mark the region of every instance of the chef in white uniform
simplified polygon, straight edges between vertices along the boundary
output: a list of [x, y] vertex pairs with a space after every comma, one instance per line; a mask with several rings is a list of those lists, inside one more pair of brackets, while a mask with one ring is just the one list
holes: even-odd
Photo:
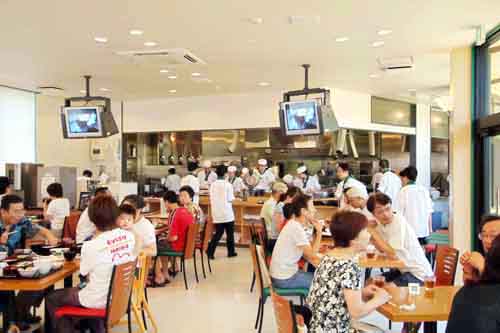
[[389, 161], [385, 159], [381, 159], [379, 163], [381, 170], [383, 170], [383, 175], [379, 184], [378, 191], [382, 192], [390, 197], [392, 201], [392, 206], [397, 212], [398, 206], [398, 195], [402, 187], [402, 183], [400, 177], [390, 170], [389, 165]]
[[199, 198], [200, 184], [199, 180], [195, 175], [194, 177], [194, 173], [197, 168], [197, 163], [193, 162], [188, 162], [188, 174], [181, 179], [181, 183], [180, 185], [181, 187], [186, 186], [190, 186], [193, 190], [195, 194], [193, 198], [193, 203], [197, 205], [199, 204]]
[[227, 180], [233, 187], [234, 195], [237, 195], [241, 193], [245, 190], [249, 190], [242, 178], [236, 176], [237, 168], [236, 166], [229, 166], [227, 170]]
[[349, 164], [344, 162], [340, 162], [336, 168], [336, 172], [337, 178], [342, 181], [337, 185], [335, 196], [339, 201], [341, 209], [346, 205], [344, 198], [344, 190], [354, 187], [359, 188], [366, 197], [368, 197], [368, 193], [365, 185], [351, 176]]
[[212, 165], [211, 161], [207, 160], [206, 160], [204, 161], [203, 162], [203, 168], [198, 174], [198, 178], [200, 185], [200, 189], [209, 189], [210, 185], [216, 180], [217, 180], [217, 176], [215, 172], [211, 169]]
[[321, 186], [319, 183], [319, 178], [315, 175], [310, 177], [307, 167], [303, 165], [297, 168], [297, 176], [293, 182], [294, 186], [299, 188], [305, 193], [310, 195], [321, 190]]
[[269, 193], [271, 190], [272, 184], [277, 180], [271, 169], [267, 168], [267, 159], [258, 159], [258, 168], [253, 172], [253, 176], [256, 176], [257, 184], [254, 189], [257, 191]]
[[286, 174], [282, 179], [285, 184], [289, 187], [295, 186], [294, 183], [294, 177], [290, 174]]
[[429, 192], [427, 188], [416, 183], [418, 173], [416, 168], [411, 165], [400, 172], [401, 179], [404, 186], [399, 193], [398, 198], [399, 205], [397, 210], [400, 215], [404, 216], [415, 232], [421, 244], [425, 244], [425, 238], [429, 236], [431, 231], [431, 218], [433, 210], [433, 203]]

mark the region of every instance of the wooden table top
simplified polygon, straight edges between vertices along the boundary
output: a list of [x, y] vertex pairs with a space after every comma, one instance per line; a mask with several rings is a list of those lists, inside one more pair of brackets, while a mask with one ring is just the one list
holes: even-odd
[[9, 291], [13, 290], [24, 291], [36, 291], [45, 289], [53, 285], [78, 271], [80, 266], [79, 260], [75, 260], [71, 262], [65, 262], [64, 266], [56, 272], [45, 277], [38, 279], [6, 279], [0, 278], [0, 291]]
[[[443, 286], [434, 288], [434, 296], [426, 296], [422, 286], [420, 295], [416, 296], [408, 296], [408, 288], [404, 287], [399, 287], [387, 290], [393, 297], [390, 302], [380, 307], [376, 310], [390, 320], [396, 322], [427, 322], [444, 321], [448, 320], [449, 315], [454, 297], [460, 287], [456, 286]], [[416, 306], [414, 310], [410, 311], [400, 309], [398, 305], [411, 303], [411, 298], [413, 298]]]

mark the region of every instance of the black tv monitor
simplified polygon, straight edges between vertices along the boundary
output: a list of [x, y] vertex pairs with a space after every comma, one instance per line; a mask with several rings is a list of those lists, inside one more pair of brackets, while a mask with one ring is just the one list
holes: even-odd
[[282, 102], [280, 105], [280, 121], [282, 130], [285, 136], [306, 135], [318, 135], [323, 133], [323, 129], [320, 110], [320, 106], [318, 101], [314, 99], [310, 100], [287, 102]]
[[61, 111], [61, 119], [64, 137], [69, 139], [78, 138], [100, 138], [109, 136], [118, 133], [118, 128], [110, 111], [106, 111], [104, 107], [100, 106], [86, 106], [84, 107], [63, 107]]

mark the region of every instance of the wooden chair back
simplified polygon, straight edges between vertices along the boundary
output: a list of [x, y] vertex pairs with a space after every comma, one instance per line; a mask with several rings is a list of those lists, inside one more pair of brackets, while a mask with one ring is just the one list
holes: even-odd
[[207, 218], [206, 221], [204, 228], [202, 242], [202, 246], [203, 252], [206, 252], [208, 249], [209, 244], [213, 234], [214, 226], [213, 222], [211, 218]]
[[199, 232], [199, 227], [200, 225], [196, 223], [192, 223], [194, 224], [189, 225], [185, 241], [184, 255], [184, 259], [189, 259], [193, 258], [194, 253], [195, 249], [197, 236]]
[[277, 328], [277, 333], [298, 333], [297, 324], [294, 312], [293, 311], [292, 302], [283, 297], [276, 294], [272, 291], [271, 296], [273, 307]]
[[457, 265], [459, 258], [459, 250], [445, 245], [438, 245], [436, 253], [436, 264], [435, 268], [436, 286], [453, 286], [454, 284]]
[[258, 261], [257, 249], [257, 245], [256, 244], [252, 242], [250, 245], [250, 249], [255, 277], [256, 284], [259, 298], [262, 298], [264, 295], [264, 290], [263, 292], [264, 287], [261, 270], [260, 269]]
[[74, 240], [76, 240], [76, 231], [79, 220], [81, 213], [80, 211], [72, 211], [69, 216], [66, 217], [64, 222], [63, 229], [63, 238], [68, 238]]
[[263, 246], [259, 245], [256, 245], [256, 249], [257, 259], [262, 280], [263, 286], [265, 288], [272, 287], [272, 282], [267, 264]]
[[133, 291], [133, 297], [138, 300], [144, 293], [144, 289], [147, 284], [147, 279], [152, 258], [147, 256], [142, 252], [137, 259], [137, 270], [135, 276]]
[[267, 229], [266, 222], [264, 218], [261, 218], [260, 229], [258, 233], [261, 243], [259, 243], [263, 246], [266, 253], [267, 255], [269, 252], [269, 248], [268, 243], [269, 239]]
[[132, 261], [114, 267], [111, 280], [110, 289], [108, 295], [106, 325], [109, 328], [119, 323], [129, 308], [131, 294], [134, 282], [135, 274], [137, 263], [136, 261]]

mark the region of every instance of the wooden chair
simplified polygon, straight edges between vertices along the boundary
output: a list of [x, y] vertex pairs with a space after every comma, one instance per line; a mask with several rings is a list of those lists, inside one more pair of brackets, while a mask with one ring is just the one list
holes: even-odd
[[257, 230], [257, 234], [259, 237], [260, 245], [262, 245], [265, 251], [266, 257], [266, 258], [272, 254], [269, 245], [269, 235], [268, 235], [266, 223], [264, 218], [261, 218], [259, 228], [259, 230]]
[[80, 211], [72, 211], [69, 216], [66, 217], [64, 222], [63, 229], [63, 238], [70, 239], [74, 241], [76, 241], [76, 231], [78, 223], [81, 213]]
[[64, 306], [57, 309], [55, 314], [57, 319], [64, 317], [69, 317], [81, 319], [103, 319], [106, 332], [110, 332], [112, 327], [120, 323], [126, 313], [128, 317], [128, 333], [132, 332], [130, 313], [130, 304], [131, 294], [133, 286], [136, 266], [136, 261], [132, 261], [114, 267], [107, 298], [107, 304], [105, 309], [93, 309], [81, 307], [69, 306]]
[[211, 274], [212, 272], [209, 255], [208, 257], [207, 253], [207, 249], [213, 234], [214, 226], [212, 221], [209, 217], [207, 219], [202, 232], [201, 233], [200, 241], [196, 243], [195, 251], [194, 255], [194, 259], [196, 262], [196, 251], [199, 250], [201, 258], [202, 270], [204, 278], [206, 278], [206, 274], [204, 260], [204, 258], [206, 255], [209, 271]]
[[436, 253], [436, 265], [435, 269], [436, 285], [439, 286], [453, 286], [454, 284], [457, 266], [459, 258], [459, 250], [445, 245], [438, 245]]
[[265, 259], [262, 246], [251, 243], [250, 245], [250, 249], [252, 257], [252, 261], [256, 278], [256, 283], [258, 290], [259, 304], [255, 327], [258, 331], [260, 333], [262, 330], [264, 311], [264, 307], [267, 299], [271, 294], [271, 290], [273, 289], [275, 293], [281, 296], [297, 296], [301, 298], [301, 303], [308, 293], [308, 289], [295, 289], [273, 288], [272, 283]]
[[[183, 273], [184, 277], [185, 287], [188, 291], [188, 286], [186, 273], [185, 260], [194, 258], [195, 247], [196, 243], [196, 239], [199, 232], [199, 224], [194, 223], [189, 226], [186, 237], [184, 251], [180, 252], [174, 251], [167, 249], [159, 249], [158, 253], [156, 258], [163, 257], [172, 257], [177, 258], [178, 256], [181, 260], [181, 269]], [[195, 275], [197, 283], [199, 282], [196, 260], [193, 260], [194, 266]], [[156, 259], [155, 261], [155, 268], [156, 266]]]
[[304, 320], [302, 316], [294, 313], [293, 309], [292, 302], [281, 296], [280, 296], [273, 292], [271, 292], [271, 296], [277, 328], [277, 333], [298, 333], [298, 326], [304, 327]]

